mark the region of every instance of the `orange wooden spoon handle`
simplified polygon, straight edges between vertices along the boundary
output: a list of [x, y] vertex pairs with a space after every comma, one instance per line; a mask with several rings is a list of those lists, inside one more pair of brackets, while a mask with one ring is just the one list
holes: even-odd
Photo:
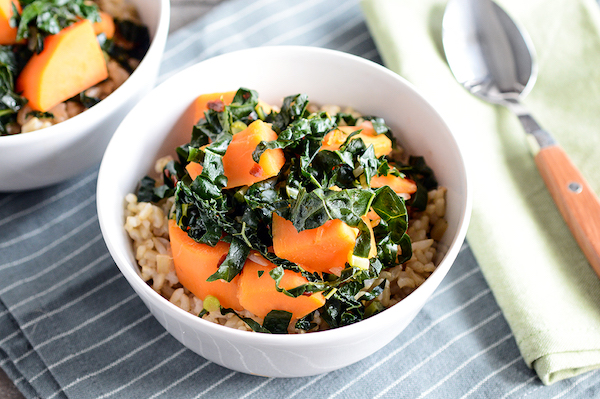
[[542, 177], [558, 208], [583, 252], [596, 273], [600, 276], [600, 201], [594, 192], [590, 188], [583, 176], [571, 161], [563, 149], [556, 144], [542, 148], [535, 156], [535, 161]]

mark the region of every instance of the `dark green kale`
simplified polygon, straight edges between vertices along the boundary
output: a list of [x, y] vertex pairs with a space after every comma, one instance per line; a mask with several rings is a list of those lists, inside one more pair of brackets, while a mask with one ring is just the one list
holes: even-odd
[[242, 316], [232, 309], [228, 308], [221, 308], [221, 313], [224, 314], [233, 313], [250, 327], [255, 332], [278, 334], [287, 334], [287, 329], [290, 323], [292, 315], [290, 312], [279, 310], [271, 310], [265, 317], [262, 325], [253, 319]]
[[7, 128], [9, 124], [16, 123], [16, 116], [18, 111], [27, 103], [26, 99], [15, 92], [14, 82], [16, 77], [22, 68], [23, 64], [23, 56], [15, 46], [0, 46], [0, 135], [4, 135], [8, 134]]
[[138, 60], [142, 59], [148, 50], [150, 45], [151, 40], [148, 28], [144, 25], [138, 24], [132, 21], [128, 20], [115, 19], [115, 30], [117, 35], [123, 40], [131, 45], [129, 50], [127, 50], [128, 56]]
[[103, 34], [98, 35], [98, 40], [103, 51], [116, 61], [126, 70], [131, 73], [135, 69], [130, 60], [141, 60], [145, 55], [149, 48], [151, 41], [150, 35], [147, 27], [128, 20], [123, 20], [115, 19], [115, 38], [109, 39]]
[[428, 196], [428, 192], [438, 186], [438, 184], [433, 171], [427, 164], [423, 156], [409, 156], [408, 165], [403, 165], [399, 170], [417, 183], [417, 192], [411, 197], [410, 206], [419, 211], [424, 211], [427, 205]]
[[43, 49], [44, 45], [44, 40], [47, 36], [59, 33], [63, 29], [81, 19], [88, 19], [94, 23], [100, 20], [99, 13], [97, 5], [85, 0], [20, 0], [23, 12], [19, 15], [16, 13], [10, 23], [18, 27], [17, 34], [17, 40], [27, 39], [29, 50], [36, 53], [40, 53]]

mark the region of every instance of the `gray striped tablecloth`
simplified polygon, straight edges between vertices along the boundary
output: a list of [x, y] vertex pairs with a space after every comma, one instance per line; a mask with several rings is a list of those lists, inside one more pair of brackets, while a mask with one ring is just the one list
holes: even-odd
[[[15, 194], [0, 194], [0, 365], [26, 397], [61, 398], [355, 398], [522, 398], [597, 397], [600, 393], [600, 372], [592, 372], [545, 387], [523, 362], [510, 331], [466, 243], [455, 264], [441, 286], [409, 327], [386, 347], [365, 360], [340, 370], [319, 376], [294, 379], [274, 379], [241, 374], [218, 366], [189, 351], [169, 335], [155, 320], [130, 288], [110, 257], [101, 236], [95, 209], [97, 167], [70, 181], [47, 189]], [[271, 44], [295, 44], [328, 47], [348, 52], [380, 62], [357, 2], [353, 0], [237, 0], [222, 4], [204, 18], [173, 34], [168, 41], [160, 80], [202, 59], [241, 48]]]

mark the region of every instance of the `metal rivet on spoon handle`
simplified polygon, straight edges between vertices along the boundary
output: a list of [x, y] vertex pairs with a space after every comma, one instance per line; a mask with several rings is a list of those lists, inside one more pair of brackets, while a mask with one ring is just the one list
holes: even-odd
[[527, 35], [497, 4], [490, 0], [450, 0], [447, 5], [443, 21], [443, 46], [449, 66], [457, 80], [471, 93], [487, 101], [505, 106], [516, 114], [524, 127], [537, 166], [544, 181], [557, 206], [586, 257], [595, 271], [600, 277], [600, 201], [577, 168], [548, 132], [543, 130], [520, 101], [532, 88], [537, 76], [537, 69], [534, 59], [534, 49]]

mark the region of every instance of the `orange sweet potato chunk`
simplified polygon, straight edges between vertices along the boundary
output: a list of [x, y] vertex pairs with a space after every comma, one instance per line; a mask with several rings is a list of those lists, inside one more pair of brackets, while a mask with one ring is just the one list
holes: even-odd
[[[324, 305], [325, 299], [321, 293], [314, 293], [310, 295], [304, 295], [294, 298], [276, 290], [275, 282], [268, 273], [276, 266], [264, 259], [260, 265], [249, 258], [246, 262], [240, 277], [239, 289], [238, 293], [239, 301], [242, 307], [259, 317], [263, 318], [272, 310], [282, 310], [292, 313], [292, 318], [296, 319], [300, 318]], [[304, 277], [297, 273], [286, 270], [281, 280], [280, 286], [286, 289], [291, 289], [309, 282]], [[263, 272], [260, 276], [258, 272]]]
[[277, 134], [271, 129], [270, 125], [260, 120], [256, 120], [249, 125], [245, 130], [235, 134], [223, 157], [224, 174], [229, 179], [226, 188], [231, 188], [246, 185], [250, 185], [277, 175], [285, 163], [284, 152], [280, 149], [270, 149], [264, 152], [261, 156], [258, 163], [254, 162], [252, 154], [258, 144], [262, 141], [271, 141], [277, 139]]
[[373, 188], [377, 188], [385, 186], [389, 186], [392, 190], [398, 194], [412, 194], [416, 192], [417, 188], [416, 184], [413, 180], [405, 178], [395, 176], [390, 174], [386, 176], [375, 176], [371, 178], [370, 185]]
[[16, 43], [17, 27], [10, 27], [10, 20], [13, 15], [13, 9], [12, 4], [14, 4], [19, 12], [21, 12], [21, 7], [19, 1], [15, 0], [0, 0], [0, 45], [10, 45]]
[[281, 258], [287, 259], [302, 266], [306, 270], [310, 272], [325, 272], [340, 275], [353, 252], [359, 229], [350, 227], [339, 219], [330, 220], [318, 228], [305, 230], [298, 232], [291, 221], [285, 219], [274, 213], [272, 228], [274, 253]]
[[[269, 141], [277, 137], [274, 132], [265, 134], [260, 129], [266, 128], [270, 130], [267, 124], [261, 121], [257, 121], [251, 124], [249, 128], [235, 135], [223, 158], [224, 173], [228, 180], [228, 185], [224, 188], [230, 188], [245, 185], [250, 185], [254, 183], [268, 178], [277, 175], [285, 162], [284, 156], [282, 150], [267, 150], [260, 158], [259, 163], [255, 163], [252, 158], [252, 151], [261, 140]], [[202, 172], [203, 168], [199, 163], [191, 162], [186, 165], [186, 169], [193, 181]], [[257, 126], [256, 122], [260, 122], [258, 129], [259, 133], [255, 134], [248, 130]]]
[[48, 36], [44, 42], [44, 49], [41, 53], [33, 55], [20, 74], [17, 80], [17, 91], [29, 100], [29, 105], [35, 110], [44, 112], [92, 86], [106, 79], [108, 75], [106, 64], [102, 51], [96, 37], [92, 24], [89, 20], [82, 20], [64, 29], [55, 35]]
[[235, 96], [236, 91], [232, 91], [228, 92], [222, 92], [203, 94], [197, 97], [194, 103], [194, 123], [198, 122], [200, 119], [204, 117], [204, 112], [209, 109], [209, 103], [215, 103], [220, 101], [224, 106], [230, 104]]
[[196, 162], [191, 162], [186, 165], [186, 170], [190, 176], [193, 181], [196, 177], [201, 174], [203, 169], [202, 165]]
[[327, 150], [334, 151], [339, 149], [341, 145], [345, 142], [349, 134], [360, 129], [363, 130], [358, 134], [352, 137], [354, 139], [361, 138], [367, 147], [373, 145], [376, 156], [388, 155], [392, 150], [392, 144], [390, 139], [385, 135], [376, 133], [370, 121], [366, 121], [358, 126], [341, 126], [328, 133], [323, 139], [321, 150]]
[[169, 220], [169, 233], [171, 246], [176, 273], [181, 284], [199, 298], [204, 300], [208, 294], [217, 298], [222, 306], [226, 308], [232, 308], [238, 311], [242, 310], [238, 297], [239, 275], [230, 282], [219, 280], [207, 282], [208, 277], [215, 273], [229, 251], [229, 244], [221, 241], [214, 247], [196, 242], [185, 232], [178, 227], [174, 220]]
[[113, 39], [115, 32], [115, 25], [113, 17], [109, 14], [103, 11], [99, 11], [100, 17], [100, 21], [93, 23], [94, 31], [96, 35], [101, 34], [99, 33], [104, 33], [107, 39]]

